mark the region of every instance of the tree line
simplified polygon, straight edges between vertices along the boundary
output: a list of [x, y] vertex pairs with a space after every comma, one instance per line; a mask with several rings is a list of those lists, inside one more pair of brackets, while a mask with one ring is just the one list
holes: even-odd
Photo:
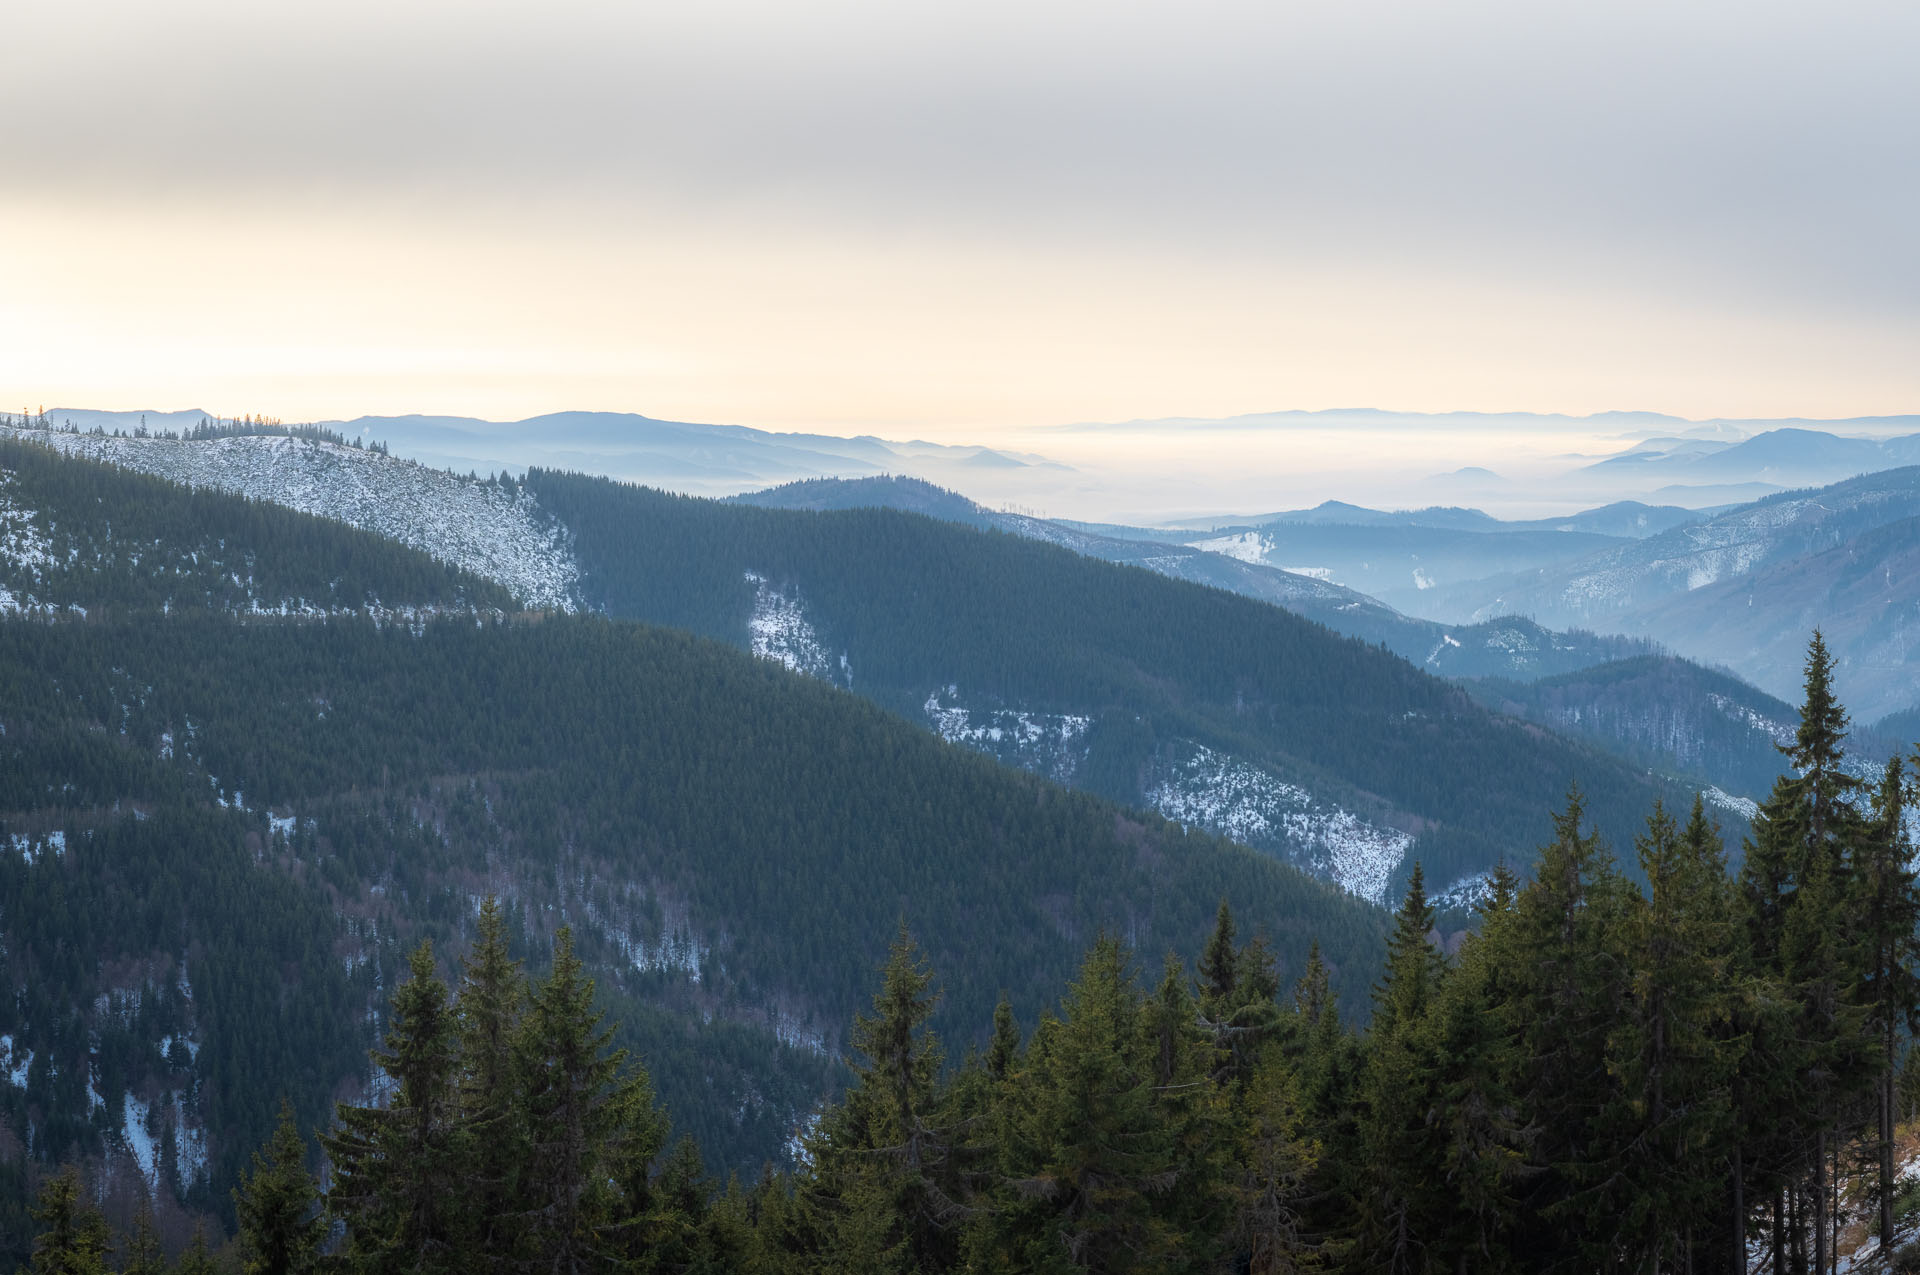
[[[939, 991], [903, 922], [869, 1012], [854, 1021], [849, 1089], [802, 1130], [797, 1167], [747, 1183], [709, 1179], [691, 1142], [672, 1145], [643, 1070], [612, 1048], [566, 933], [557, 940], [552, 976], [526, 991], [492, 905], [451, 989], [423, 945], [393, 1000], [382, 1104], [342, 1107], [321, 1140], [329, 1173], [323, 1189], [289, 1115], [238, 1191], [239, 1247], [252, 1270], [1212, 1272], [1541, 1270], [1822, 1272], [1838, 1269], [1839, 1182], [1854, 1181], [1882, 1256], [1907, 1270], [1920, 1252], [1891, 1250], [1905, 1212], [1894, 1165], [1894, 1123], [1920, 1089], [1905, 1053], [1920, 1010], [1919, 892], [1906, 825], [1913, 777], [1898, 758], [1869, 786], [1845, 768], [1846, 713], [1831, 695], [1832, 661], [1816, 636], [1791, 763], [1755, 821], [1737, 872], [1698, 799], [1683, 819], [1656, 804], [1622, 866], [1589, 828], [1575, 792], [1527, 881], [1498, 868], [1473, 933], [1450, 956], [1438, 945], [1420, 871], [1411, 874], [1363, 1030], [1344, 1022], [1317, 953], [1288, 988], [1262, 940], [1241, 941], [1227, 903], [1193, 966], [1171, 953], [1150, 984], [1118, 938], [1096, 939], [1057, 1004], [1024, 1031], [1003, 999], [980, 1046], [953, 1058], [929, 1027]], [[62, 1200], [58, 1180], [42, 1198], [42, 1270], [56, 1270], [61, 1236], [102, 1235]]]

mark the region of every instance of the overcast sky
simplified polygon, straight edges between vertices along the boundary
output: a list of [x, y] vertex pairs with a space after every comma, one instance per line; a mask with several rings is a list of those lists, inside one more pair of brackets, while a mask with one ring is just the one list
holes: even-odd
[[247, 3], [6, 0], [0, 100], [0, 390], [0, 403], [261, 412], [293, 419], [421, 411], [512, 417], [574, 406], [771, 426], [967, 437], [1046, 423], [1344, 406], [1573, 412], [1642, 408], [1695, 416], [1836, 416], [1920, 411], [1920, 4], [1896, 2], [1586, 3], [919, 3]]

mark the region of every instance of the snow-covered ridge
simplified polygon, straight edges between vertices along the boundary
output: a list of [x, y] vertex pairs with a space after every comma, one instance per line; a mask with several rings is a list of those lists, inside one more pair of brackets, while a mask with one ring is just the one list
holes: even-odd
[[1262, 769], [1195, 743], [1185, 761], [1169, 768], [1146, 794], [1150, 803], [1167, 818], [1213, 830], [1241, 843], [1283, 854], [1296, 863], [1330, 879], [1354, 895], [1384, 907], [1387, 884], [1413, 844], [1412, 835], [1375, 825], [1340, 807], [1318, 800], [1305, 789], [1282, 781]]
[[807, 617], [802, 599], [774, 587], [763, 575], [749, 571], [744, 573], [745, 579], [755, 585], [755, 602], [749, 618], [750, 649], [754, 655], [778, 662], [793, 670], [845, 687], [852, 687], [853, 671], [846, 652], [832, 653], [820, 638]]
[[465, 478], [372, 451], [286, 437], [244, 436], [198, 441], [159, 437], [118, 437], [0, 426], [6, 435], [193, 486], [222, 490], [345, 522], [425, 552], [437, 559], [503, 585], [530, 607], [569, 610], [577, 606], [579, 572], [564, 528], [545, 515], [529, 492]]

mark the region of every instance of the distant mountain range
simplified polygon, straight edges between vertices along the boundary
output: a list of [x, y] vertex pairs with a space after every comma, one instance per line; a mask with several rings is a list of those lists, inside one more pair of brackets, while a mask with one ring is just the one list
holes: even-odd
[[[748, 427], [659, 420], [632, 413], [566, 411], [507, 422], [455, 416], [371, 416], [317, 423], [355, 440], [383, 442], [392, 454], [458, 473], [522, 472], [532, 465], [604, 474], [687, 492], [722, 494], [813, 476], [911, 473], [946, 482], [1032, 468], [1063, 475], [1069, 468], [1043, 457], [972, 446], [802, 433], [777, 433]], [[45, 413], [51, 423], [83, 429], [183, 431], [208, 418], [201, 412], [117, 412], [56, 408]]]
[[1885, 439], [1838, 436], [1832, 432], [1780, 427], [1739, 442], [1667, 438], [1650, 439], [1622, 454], [1587, 467], [1582, 473], [1639, 485], [1680, 483], [1692, 485], [1766, 482], [1782, 487], [1829, 483], [1880, 470], [1920, 463], [1920, 433]]
[[1166, 524], [1171, 528], [1218, 532], [1265, 528], [1273, 525], [1429, 528], [1457, 531], [1499, 533], [1533, 531], [1580, 532], [1620, 538], [1641, 538], [1702, 517], [1702, 511], [1676, 506], [1651, 506], [1639, 501], [1621, 501], [1555, 518], [1508, 520], [1495, 518], [1477, 509], [1454, 506], [1436, 506], [1418, 510], [1382, 511], [1331, 499], [1312, 508], [1224, 521], [1216, 518], [1191, 519]]

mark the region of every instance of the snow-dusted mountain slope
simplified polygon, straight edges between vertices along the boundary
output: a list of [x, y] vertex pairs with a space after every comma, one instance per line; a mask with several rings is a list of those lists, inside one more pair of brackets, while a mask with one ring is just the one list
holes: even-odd
[[1920, 689], [1920, 577], [1914, 558], [1920, 520], [1920, 466], [1868, 475], [1814, 491], [1786, 493], [1562, 566], [1436, 591], [1442, 611], [1464, 620], [1518, 611], [1543, 623], [1599, 626], [1654, 640], [1683, 655], [1722, 664], [1773, 695], [1794, 699], [1806, 640], [1815, 626], [1824, 630], [1838, 658], [1841, 699], [1865, 720], [1913, 703]]
[[1193, 547], [1299, 573], [1309, 573], [1367, 594], [1414, 615], [1428, 615], [1423, 605], [1427, 594], [1444, 585], [1573, 560], [1622, 542], [1620, 537], [1592, 532], [1571, 524], [1564, 529], [1515, 528], [1489, 520], [1486, 527], [1273, 522], [1256, 526], [1224, 529], [1191, 539]]
[[[1414, 841], [1407, 833], [1369, 821], [1257, 765], [1188, 740], [1174, 740], [1155, 759], [1144, 793], [1146, 804], [1173, 821], [1215, 833], [1283, 859], [1376, 905], [1384, 905], [1389, 881]], [[1092, 717], [968, 703], [959, 686], [948, 685], [929, 694], [923, 707], [926, 720], [943, 739], [986, 753], [999, 760], [1071, 785], [1084, 774], [1088, 763]]]
[[1261, 768], [1186, 740], [1178, 750], [1184, 755], [1164, 766], [1147, 793], [1152, 806], [1169, 819], [1206, 828], [1253, 847], [1267, 850], [1337, 883], [1349, 893], [1385, 907], [1389, 883], [1415, 840], [1403, 831], [1374, 824], [1338, 806], [1315, 798], [1307, 789], [1282, 781]]
[[1664, 599], [1749, 574], [1765, 566], [1833, 548], [1868, 530], [1920, 515], [1920, 466], [1881, 472], [1812, 491], [1784, 493], [1646, 539], [1611, 548], [1572, 562], [1508, 576], [1499, 576], [1434, 592], [1435, 613], [1464, 621], [1500, 614], [1529, 614], [1545, 624], [1612, 624]]
[[802, 599], [771, 584], [762, 574], [746, 571], [745, 578], [755, 586], [754, 608], [747, 624], [752, 654], [780, 663], [790, 669], [849, 688], [852, 683], [852, 667], [845, 652], [834, 652], [823, 642], [808, 617]]
[[367, 450], [283, 437], [243, 436], [200, 441], [87, 434], [9, 427], [4, 433], [77, 455], [199, 487], [215, 488], [342, 521], [424, 551], [437, 559], [503, 585], [529, 607], [572, 611], [577, 605], [578, 572], [564, 528], [542, 512], [531, 496], [516, 488], [468, 478]]

